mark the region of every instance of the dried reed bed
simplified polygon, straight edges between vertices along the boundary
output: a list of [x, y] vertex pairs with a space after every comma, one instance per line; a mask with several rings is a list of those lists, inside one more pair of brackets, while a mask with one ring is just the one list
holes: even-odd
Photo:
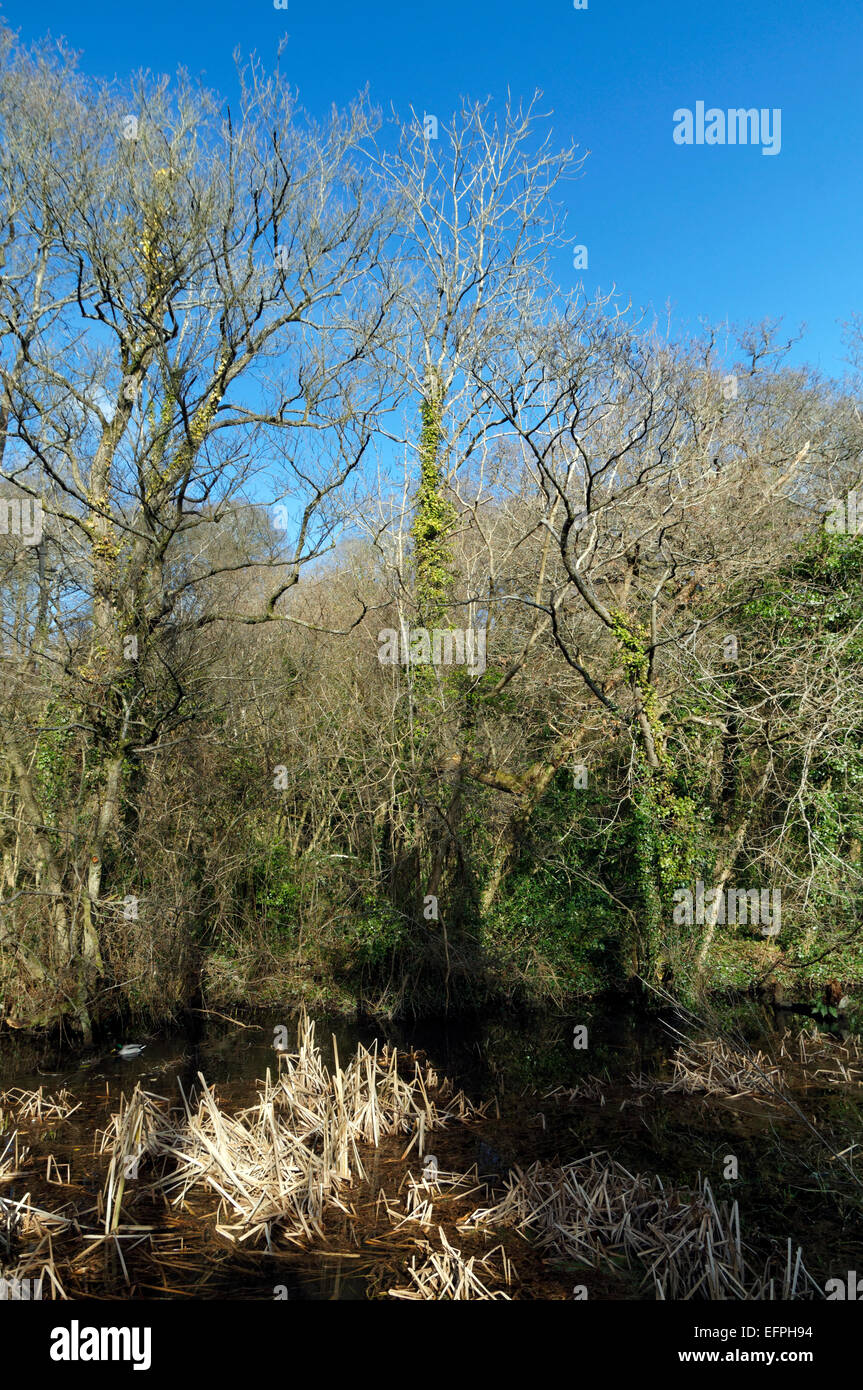
[[800, 1249], [792, 1259], [790, 1240], [786, 1262], [780, 1268], [772, 1258], [759, 1269], [741, 1238], [738, 1206], [717, 1203], [706, 1180], [694, 1190], [666, 1189], [659, 1178], [634, 1175], [603, 1152], [561, 1166], [536, 1163], [525, 1171], [515, 1170], [507, 1179], [505, 1195], [496, 1205], [475, 1211], [464, 1225], [500, 1234], [502, 1229], [513, 1229], [544, 1253], [568, 1258], [588, 1267], [613, 1270], [635, 1264], [645, 1269], [644, 1282], [653, 1285], [659, 1299], [762, 1300], [811, 1298], [821, 1293], [803, 1266]]
[[676, 1049], [672, 1059], [674, 1074], [673, 1080], [663, 1085], [663, 1090], [726, 1096], [732, 1098], [753, 1095], [769, 1100], [778, 1101], [784, 1088], [784, 1070], [759, 1050], [749, 1055], [733, 1048], [722, 1040], [688, 1041]]
[[863, 1086], [863, 1041], [855, 1035], [842, 1039], [804, 1031], [794, 1034], [789, 1030], [782, 1035], [779, 1047], [779, 1055], [790, 1063], [799, 1065], [813, 1082], [826, 1082], [833, 1085]]
[[467, 1257], [450, 1243], [442, 1226], [438, 1232], [442, 1249], [436, 1250], [426, 1242], [419, 1243], [426, 1256], [419, 1264], [415, 1255], [407, 1271], [409, 1285], [387, 1290], [390, 1297], [407, 1300], [454, 1300], [512, 1301], [511, 1295], [503, 1289], [492, 1290], [488, 1285], [492, 1281], [511, 1287], [515, 1273], [502, 1244], [483, 1256], [476, 1255]]
[[164, 1098], [145, 1092], [137, 1084], [128, 1102], [121, 1095], [119, 1112], [112, 1115], [107, 1129], [99, 1135], [101, 1153], [110, 1152], [110, 1160], [106, 1180], [99, 1205], [104, 1209], [104, 1229], [106, 1236], [116, 1232], [121, 1222], [123, 1197], [128, 1179], [137, 1180], [139, 1165], [147, 1156], [159, 1153], [162, 1145], [172, 1137], [173, 1131], [163, 1107], [167, 1104]]
[[344, 1069], [336, 1052], [333, 1072], [324, 1065], [312, 1022], [304, 1016], [298, 1025], [297, 1052], [281, 1057], [276, 1081], [268, 1072], [256, 1105], [231, 1115], [224, 1112], [202, 1076], [197, 1109], [184, 1098], [185, 1122], [171, 1135], [160, 1134], [156, 1150], [173, 1165], [160, 1184], [176, 1205], [185, 1205], [192, 1190], [203, 1185], [218, 1195], [217, 1231], [232, 1241], [252, 1242], [262, 1239], [270, 1249], [274, 1232], [300, 1249], [323, 1237], [324, 1211], [333, 1207], [350, 1215], [343, 1193], [350, 1184], [366, 1177], [360, 1152], [361, 1145], [378, 1146], [387, 1135], [412, 1135], [403, 1157], [416, 1145], [421, 1156], [426, 1135], [451, 1120], [468, 1121], [483, 1112], [414, 1059], [411, 1069], [394, 1050], [361, 1047]]
[[[753, 1096], [769, 1103], [782, 1104], [792, 1089], [827, 1084], [857, 1086], [863, 1085], [863, 1048], [859, 1039], [851, 1037], [844, 1041], [824, 1035], [786, 1030], [778, 1040], [772, 1058], [761, 1051], [746, 1053], [720, 1040], [687, 1041], [676, 1049], [672, 1059], [674, 1074], [672, 1081], [659, 1083], [659, 1090], [719, 1095], [731, 1099]], [[652, 1090], [655, 1083], [643, 1080], [642, 1086]]]
[[[268, 1072], [254, 1105], [232, 1114], [200, 1076], [200, 1089], [177, 1108], [138, 1087], [111, 1118], [96, 1147], [110, 1158], [95, 1212], [51, 1215], [30, 1201], [0, 1200], [0, 1276], [42, 1281], [53, 1298], [74, 1297], [78, 1288], [110, 1287], [118, 1262], [128, 1283], [172, 1296], [204, 1296], [235, 1275], [232, 1261], [253, 1261], [261, 1243], [273, 1259], [295, 1260], [300, 1250], [341, 1262], [383, 1296], [409, 1300], [511, 1300], [516, 1276], [507, 1252], [522, 1237], [534, 1248], [526, 1258], [536, 1266], [551, 1257], [610, 1272], [633, 1268], [643, 1287], [662, 1299], [801, 1299], [819, 1295], [798, 1250], [760, 1262], [742, 1241], [738, 1208], [717, 1203], [706, 1181], [691, 1189], [667, 1189], [658, 1178], [633, 1175], [602, 1152], [563, 1166], [538, 1162], [509, 1176], [501, 1198], [492, 1197], [475, 1164], [463, 1172], [442, 1172], [430, 1154], [419, 1176], [403, 1167], [411, 1152], [422, 1164], [429, 1135], [450, 1121], [469, 1122], [485, 1114], [412, 1055], [360, 1047], [348, 1063], [325, 1067], [311, 1022], [302, 1019], [295, 1052], [280, 1056], [276, 1080]], [[767, 1097], [778, 1091], [777, 1074], [853, 1076], [860, 1052], [856, 1045], [789, 1035], [779, 1051], [782, 1069], [758, 1052], [751, 1059], [723, 1044], [681, 1041], [671, 1082], [631, 1078], [637, 1089]], [[67, 1093], [13, 1092], [13, 1104], [37, 1122], [73, 1112]], [[557, 1088], [548, 1099], [606, 1101], [607, 1080], [592, 1076], [571, 1090]], [[0, 1141], [0, 1174], [19, 1174], [28, 1157], [15, 1132]], [[212, 1211], [207, 1194], [217, 1198], [210, 1256], [201, 1257], [199, 1217]], [[152, 1199], [165, 1194], [174, 1209], [151, 1225], [136, 1224], [137, 1213], [153, 1220]], [[59, 1166], [49, 1158], [45, 1181], [63, 1185]], [[123, 1256], [141, 1246], [134, 1268]], [[145, 1162], [144, 1180], [128, 1188]], [[136, 1212], [133, 1192], [146, 1202]], [[214, 1233], [231, 1243], [212, 1243]], [[368, 1151], [378, 1149], [372, 1169]]]
[[[629, 1079], [633, 1090], [644, 1092], [699, 1094], [734, 1099], [753, 1097], [764, 1103], [780, 1105], [789, 1099], [791, 1090], [828, 1084], [858, 1087], [863, 1085], [863, 1042], [854, 1035], [843, 1040], [825, 1035], [786, 1030], [771, 1049], [773, 1056], [759, 1050], [748, 1052], [719, 1039], [684, 1039], [671, 1056], [673, 1074], [670, 1080], [644, 1075], [631, 1075]], [[608, 1080], [591, 1075], [572, 1087], [559, 1086], [544, 1095], [544, 1099], [569, 1104], [579, 1100], [597, 1100], [605, 1106], [607, 1093], [619, 1093], [619, 1088]]]
[[417, 1225], [428, 1230], [437, 1219], [435, 1213], [442, 1210], [448, 1214], [451, 1207], [465, 1204], [478, 1193], [487, 1194], [487, 1184], [479, 1180], [476, 1164], [464, 1173], [425, 1170], [423, 1176], [417, 1179], [410, 1170], [404, 1177], [397, 1193], [404, 1202], [404, 1210], [390, 1200], [382, 1190], [378, 1200], [384, 1207], [387, 1217], [395, 1229], [414, 1229]]
[[605, 1105], [605, 1092], [612, 1088], [609, 1080], [591, 1074], [573, 1087], [556, 1086], [553, 1090], [543, 1093], [543, 1099], [571, 1103], [576, 1100], [600, 1100], [601, 1104]]
[[[484, 1113], [412, 1055], [361, 1047], [346, 1066], [325, 1067], [311, 1022], [302, 1019], [295, 1053], [280, 1057], [277, 1079], [267, 1074], [255, 1106], [230, 1114], [203, 1078], [193, 1101], [181, 1089], [182, 1107], [171, 1109], [165, 1099], [136, 1088], [96, 1136], [95, 1152], [107, 1156], [107, 1171], [94, 1209], [70, 1219], [35, 1208], [29, 1198], [4, 1208], [9, 1239], [0, 1248], [0, 1272], [17, 1279], [47, 1277], [54, 1297], [66, 1297], [65, 1289], [104, 1283], [118, 1267], [125, 1281], [171, 1291], [175, 1279], [186, 1285], [190, 1274], [200, 1269], [199, 1294], [213, 1271], [181, 1232], [188, 1229], [179, 1212], [168, 1217], [169, 1232], [138, 1222], [135, 1199], [167, 1194], [175, 1208], [193, 1206], [193, 1216], [200, 1215], [200, 1197], [210, 1191], [218, 1196], [216, 1232], [250, 1253], [261, 1240], [273, 1256], [292, 1246], [366, 1261], [371, 1268], [403, 1267], [416, 1250], [429, 1251], [419, 1193], [443, 1205], [458, 1193], [462, 1215], [478, 1198], [477, 1173], [402, 1180], [407, 1209], [391, 1214], [385, 1195], [368, 1196], [375, 1184], [365, 1183], [364, 1201], [379, 1214], [382, 1197], [385, 1229], [369, 1240], [370, 1258], [327, 1249], [333, 1221], [325, 1228], [325, 1216], [344, 1212], [349, 1240], [357, 1242], [358, 1214], [346, 1190], [367, 1179], [360, 1152], [394, 1138], [387, 1162], [399, 1167], [413, 1149], [422, 1157], [428, 1135], [452, 1119], [468, 1121]], [[446, 1245], [438, 1274], [418, 1276], [430, 1290], [444, 1273], [459, 1297], [480, 1296], [483, 1269], [468, 1260], [466, 1272], [458, 1271], [459, 1251]], [[56, 1098], [21, 1092], [12, 1099], [34, 1117], [57, 1115]], [[18, 1148], [17, 1133], [4, 1140], [3, 1167], [17, 1170], [27, 1152]], [[49, 1155], [45, 1181], [62, 1185], [61, 1169]], [[410, 1213], [411, 1234], [394, 1229]], [[141, 1246], [134, 1272], [125, 1256]]]
[[19, 1121], [38, 1121], [65, 1120], [80, 1107], [80, 1101], [76, 1104], [70, 1092], [64, 1088], [55, 1096], [45, 1094], [42, 1086], [33, 1092], [22, 1088], [14, 1088], [0, 1093], [0, 1105], [12, 1110]]
[[40, 1283], [42, 1298], [48, 1294], [53, 1299], [65, 1299], [67, 1295], [58, 1276], [55, 1243], [59, 1237], [78, 1230], [74, 1219], [45, 1211], [34, 1205], [29, 1193], [18, 1199], [0, 1198], [0, 1276], [9, 1284]]
[[[56, 1269], [55, 1243], [63, 1234], [77, 1230], [73, 1219], [46, 1211], [35, 1205], [29, 1192], [20, 1198], [0, 1197], [0, 1277], [5, 1297], [13, 1299], [67, 1298]], [[57, 1119], [58, 1109], [65, 1108], [67, 1113], [68, 1093], [61, 1093], [63, 1100], [45, 1099], [40, 1092], [9, 1091], [1, 1097], [26, 1119]], [[0, 1142], [0, 1186], [21, 1177], [30, 1159], [30, 1148], [22, 1143], [17, 1128]]]

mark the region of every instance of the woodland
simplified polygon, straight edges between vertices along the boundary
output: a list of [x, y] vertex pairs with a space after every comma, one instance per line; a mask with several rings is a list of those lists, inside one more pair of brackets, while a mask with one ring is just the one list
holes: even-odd
[[[845, 376], [826, 378], [781, 323], [708, 324], [683, 337], [614, 296], [561, 290], [559, 268], [572, 254], [560, 193], [585, 162], [575, 146], [560, 147], [539, 96], [504, 108], [467, 100], [433, 137], [419, 115], [387, 116], [362, 97], [320, 123], [304, 112], [283, 78], [247, 61], [234, 103], [184, 77], [102, 83], [83, 75], [65, 47], [47, 42], [24, 48], [0, 28], [0, 871], [0, 1007], [8, 1027], [62, 1030], [88, 1043], [123, 1016], [164, 1023], [192, 1007], [236, 1011], [280, 1005], [390, 1017], [543, 1006], [610, 991], [692, 1001], [728, 992], [807, 1001], [835, 988], [853, 1000], [863, 961], [860, 941], [863, 750], [862, 332], [849, 314]], [[769, 925], [719, 911], [730, 889], [782, 903]], [[698, 921], [674, 909], [699, 883], [710, 891]]]

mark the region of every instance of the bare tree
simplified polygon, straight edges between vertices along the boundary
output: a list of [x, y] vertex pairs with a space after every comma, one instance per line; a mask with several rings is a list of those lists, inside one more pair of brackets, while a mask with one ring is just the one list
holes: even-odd
[[[141, 79], [125, 96], [76, 77], [65, 53], [18, 54], [6, 35], [0, 97], [4, 152], [0, 214], [10, 244], [3, 284], [3, 474], [43, 503], [46, 532], [78, 586], [78, 602], [54, 613], [63, 634], [51, 652], [67, 718], [75, 718], [90, 747], [87, 804], [73, 837], [60, 844], [48, 834], [32, 772], [32, 753], [54, 692], [24, 664], [12, 674], [22, 717], [4, 729], [4, 754], [33, 837], [54, 916], [53, 970], [65, 979], [84, 1031], [89, 1031], [88, 995], [102, 967], [98, 922], [106, 848], [124, 816], [124, 789], [136, 781], [135, 762], [189, 715], [181, 656], [183, 631], [219, 622], [258, 623], [286, 618], [282, 599], [305, 565], [331, 544], [339, 493], [361, 464], [381, 397], [380, 379], [365, 367], [386, 318], [386, 290], [372, 299], [369, 271], [379, 252], [383, 221], [358, 172], [355, 153], [373, 127], [361, 101], [320, 128], [297, 111], [288, 88], [253, 64], [242, 71], [238, 113], [180, 78], [176, 84]], [[255, 606], [194, 607], [218, 576], [270, 565], [273, 585]], [[251, 535], [224, 560], [214, 539], [239, 506], [276, 506], [283, 536]]]

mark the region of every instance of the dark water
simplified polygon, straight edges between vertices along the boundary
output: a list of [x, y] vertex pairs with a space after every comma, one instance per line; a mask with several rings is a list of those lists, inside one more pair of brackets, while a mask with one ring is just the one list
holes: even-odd
[[[446, 1020], [384, 1027], [317, 1018], [315, 1035], [327, 1065], [333, 1065], [334, 1043], [344, 1066], [360, 1043], [387, 1042], [401, 1049], [422, 1051], [440, 1076], [447, 1076], [475, 1102], [497, 1098], [505, 1119], [496, 1126], [478, 1126], [462, 1137], [459, 1158], [465, 1169], [476, 1163], [481, 1173], [503, 1175], [512, 1164], [560, 1155], [564, 1160], [606, 1146], [617, 1156], [652, 1171], [680, 1169], [674, 1176], [692, 1180], [712, 1150], [713, 1136], [701, 1132], [702, 1120], [664, 1116], [650, 1123], [621, 1114], [619, 1105], [570, 1108], [547, 1122], [543, 1097], [556, 1087], [572, 1088], [588, 1076], [604, 1078], [612, 1089], [638, 1074], [656, 1074], [664, 1069], [677, 1042], [662, 1018], [606, 1002], [593, 1002], [574, 1016], [549, 1014], [527, 1018]], [[16, 1087], [56, 1094], [64, 1087], [81, 1106], [69, 1119], [43, 1128], [37, 1154], [52, 1152], [59, 1164], [70, 1164], [78, 1211], [88, 1194], [94, 1199], [104, 1184], [106, 1160], [94, 1153], [96, 1133], [136, 1085], [175, 1104], [196, 1090], [201, 1073], [229, 1108], [253, 1103], [268, 1067], [275, 1074], [274, 1029], [285, 1025], [292, 1047], [296, 1020], [275, 1015], [254, 1027], [239, 1027], [210, 1018], [203, 1027], [150, 1037], [140, 1058], [122, 1059], [107, 1050], [75, 1055], [13, 1037], [0, 1045], [0, 1090]], [[276, 1287], [289, 1299], [364, 1299], [370, 1293], [368, 1260], [337, 1251], [268, 1253], [224, 1244], [215, 1237], [208, 1214], [166, 1216], [165, 1205], [154, 1199], [151, 1210], [135, 1217], [152, 1222], [171, 1249], [170, 1274], [157, 1283], [149, 1267], [138, 1267], [130, 1247], [125, 1274], [114, 1255], [105, 1252], [106, 1265], [94, 1276], [93, 1293], [96, 1297], [273, 1299]], [[767, 1045], [788, 1022], [754, 1006], [735, 1016], [735, 1031], [758, 1045]], [[56, 1211], [69, 1191], [57, 1185], [33, 1197]], [[0, 1188], [0, 1195], [17, 1198], [32, 1187], [26, 1171], [24, 1177]], [[753, 1124], [752, 1143], [760, 1145], [758, 1161], [765, 1166], [766, 1126]], [[587, 1026], [587, 1049], [572, 1047], [575, 1025]], [[736, 1152], [744, 1146], [738, 1117], [735, 1123]], [[729, 1146], [717, 1137], [718, 1153]]]
[[[334, 1063], [333, 1037], [343, 1065], [360, 1043], [386, 1042], [400, 1049], [423, 1051], [438, 1072], [446, 1075], [475, 1099], [481, 1099], [497, 1088], [573, 1086], [580, 1077], [604, 1069], [613, 1075], [656, 1065], [669, 1051], [669, 1034], [655, 1016], [590, 1004], [577, 1015], [546, 1015], [502, 1020], [444, 1019], [381, 1027], [322, 1017], [316, 1019], [316, 1039], [327, 1065]], [[256, 1080], [275, 1068], [274, 1033], [284, 1025], [293, 1046], [297, 1019], [274, 1015], [271, 1021], [249, 1027], [211, 1022], [196, 1036], [180, 1030], [151, 1036], [136, 1034], [119, 1042], [147, 1042], [144, 1052], [137, 1058], [119, 1058], [110, 1045], [85, 1054], [63, 1051], [7, 1036], [0, 1043], [0, 1090], [13, 1086], [54, 1092], [65, 1086], [77, 1099], [131, 1091], [138, 1082], [145, 1089], [179, 1099], [178, 1081], [188, 1092], [202, 1072], [208, 1082], [248, 1083], [250, 1100], [254, 1097]], [[575, 1025], [588, 1027], [588, 1047], [577, 1051], [572, 1045]]]

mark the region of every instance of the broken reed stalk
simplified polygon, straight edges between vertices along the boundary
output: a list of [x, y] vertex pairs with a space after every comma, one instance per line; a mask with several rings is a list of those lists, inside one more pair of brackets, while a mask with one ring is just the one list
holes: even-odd
[[165, 1100], [142, 1090], [138, 1084], [128, 1102], [121, 1095], [119, 1111], [111, 1117], [110, 1123], [102, 1135], [100, 1152], [110, 1149], [111, 1157], [103, 1193], [105, 1217], [104, 1230], [106, 1236], [115, 1234], [120, 1224], [123, 1198], [127, 1181], [137, 1179], [139, 1162], [148, 1154], [155, 1154], [168, 1124], [167, 1118], [161, 1108]]
[[[68, 1218], [35, 1207], [28, 1192], [19, 1199], [0, 1198], [0, 1276], [5, 1281], [4, 1289], [11, 1290], [12, 1300], [44, 1297], [46, 1279], [52, 1299], [66, 1299], [67, 1295], [57, 1274], [54, 1247], [54, 1238], [74, 1229], [76, 1224]], [[26, 1251], [19, 1248], [22, 1240], [29, 1243]], [[39, 1292], [32, 1291], [35, 1283]]]
[[35, 1092], [20, 1088], [16, 1088], [0, 1093], [0, 1105], [13, 1108], [19, 1120], [65, 1120], [80, 1107], [81, 1102], [74, 1103], [71, 1093], [64, 1088], [55, 1096], [45, 1094], [41, 1085]]
[[170, 1134], [160, 1134], [157, 1151], [172, 1162], [172, 1170], [159, 1184], [178, 1206], [186, 1202], [191, 1190], [206, 1185], [219, 1196], [217, 1231], [232, 1241], [250, 1242], [262, 1238], [270, 1248], [274, 1230], [301, 1248], [322, 1237], [325, 1209], [336, 1208], [346, 1212], [343, 1189], [365, 1176], [360, 1150], [362, 1144], [378, 1146], [384, 1137], [401, 1133], [413, 1135], [408, 1149], [431, 1131], [454, 1119], [465, 1122], [484, 1112], [428, 1071], [425, 1075], [415, 1059], [411, 1076], [403, 1076], [396, 1050], [360, 1047], [343, 1068], [335, 1041], [333, 1072], [325, 1066], [315, 1039], [314, 1023], [304, 1014], [298, 1025], [296, 1053], [280, 1055], [277, 1080], [267, 1073], [257, 1104], [232, 1115], [224, 1114], [202, 1075], [197, 1111], [185, 1101], [185, 1122]]
[[388, 1290], [390, 1297], [409, 1300], [463, 1300], [512, 1301], [511, 1295], [502, 1289], [492, 1290], [482, 1278], [504, 1283], [509, 1287], [512, 1283], [514, 1271], [502, 1245], [482, 1256], [466, 1257], [449, 1242], [443, 1228], [438, 1227], [442, 1250], [436, 1251], [424, 1241], [426, 1258], [419, 1266], [414, 1256], [407, 1272], [411, 1282], [408, 1286]]
[[19, 1135], [16, 1128], [3, 1147], [0, 1147], [0, 1183], [7, 1183], [20, 1175], [20, 1170], [27, 1157], [29, 1150], [26, 1146], [19, 1146]]
[[735, 1097], [751, 1094], [776, 1101], [776, 1094], [784, 1089], [784, 1071], [760, 1051], [750, 1057], [736, 1051], [721, 1040], [701, 1041], [690, 1041], [676, 1049], [673, 1057], [674, 1079], [662, 1087], [667, 1091], [697, 1092]]
[[503, 1227], [516, 1231], [540, 1250], [592, 1267], [613, 1270], [636, 1263], [645, 1269], [644, 1282], [653, 1283], [659, 1299], [763, 1300], [812, 1298], [822, 1293], [804, 1268], [799, 1249], [792, 1266], [790, 1241], [787, 1261], [781, 1277], [772, 1258], [758, 1271], [741, 1239], [738, 1205], [717, 1204], [708, 1182], [701, 1179], [696, 1189], [665, 1189], [659, 1178], [634, 1175], [603, 1152], [561, 1166], [536, 1163], [524, 1171], [516, 1169], [507, 1179], [505, 1196], [495, 1205], [475, 1211], [462, 1225], [499, 1234]]

